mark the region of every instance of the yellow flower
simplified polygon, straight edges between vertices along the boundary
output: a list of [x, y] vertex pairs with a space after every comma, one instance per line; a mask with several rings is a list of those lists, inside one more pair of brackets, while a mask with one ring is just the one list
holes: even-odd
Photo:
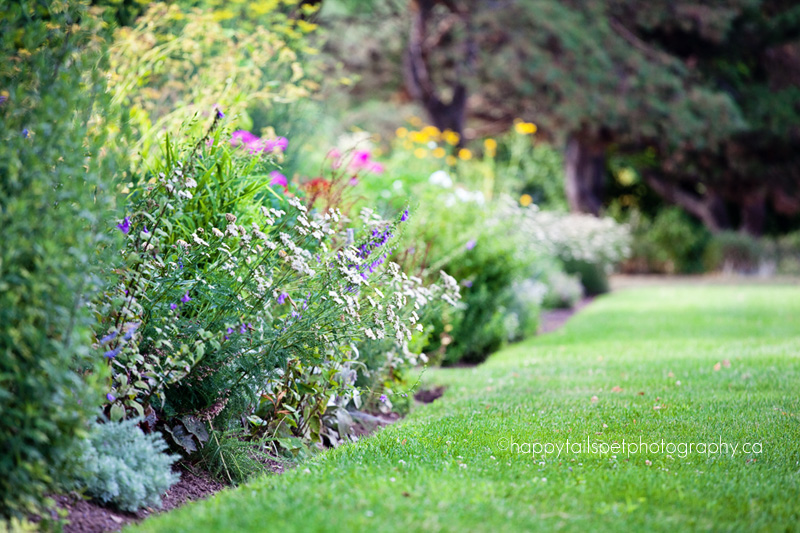
[[420, 144], [426, 144], [429, 140], [428, 135], [423, 132], [416, 131], [412, 131], [409, 135], [409, 139], [414, 142]]
[[446, 156], [446, 152], [443, 147], [438, 147], [434, 149], [432, 153], [434, 157], [438, 158], [442, 158]]
[[419, 127], [422, 125], [422, 121], [419, 117], [413, 116], [411, 116], [408, 120], [408, 121], [411, 125], [415, 127]]
[[472, 155], [471, 151], [465, 148], [463, 148], [458, 151], [458, 157], [461, 159], [466, 161], [471, 159]]
[[445, 130], [443, 134], [443, 138], [446, 143], [453, 146], [457, 145], [460, 139], [459, 134], [450, 130]]
[[426, 126], [420, 131], [424, 134], [430, 137], [435, 138], [439, 136], [440, 134], [440, 130], [434, 126]]
[[452, 155], [448, 155], [445, 160], [446, 164], [450, 166], [454, 166], [456, 165], [457, 161], [456, 157]]
[[423, 148], [416, 148], [414, 152], [415, 157], [422, 159], [426, 158], [428, 154], [427, 150]]
[[532, 123], [524, 122], [520, 121], [515, 123], [515, 130], [518, 134], [525, 135], [532, 134], [536, 133], [537, 129], [536, 125]]
[[497, 144], [496, 140], [492, 139], [493, 138], [489, 138], [484, 141], [485, 152], [488, 157], [493, 158], [496, 154]]
[[521, 195], [519, 200], [520, 204], [524, 207], [526, 207], [532, 204], [533, 200], [530, 194], [524, 194], [522, 195]]
[[412, 142], [408, 140], [404, 140], [402, 144], [402, 147], [406, 150], [410, 150], [413, 148], [413, 144]]
[[408, 131], [407, 128], [403, 127], [398, 127], [400, 128], [397, 128], [395, 133], [398, 138], [404, 138], [408, 135]]

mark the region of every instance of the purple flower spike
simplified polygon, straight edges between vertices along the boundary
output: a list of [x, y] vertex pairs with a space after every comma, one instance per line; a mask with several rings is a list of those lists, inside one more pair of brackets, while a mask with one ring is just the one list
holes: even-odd
[[384, 394], [382, 394], [379, 399], [380, 401], [381, 402], [385, 404], [388, 400], [387, 396]]
[[183, 303], [187, 303], [192, 300], [189, 296], [187, 291], [183, 297], [181, 298], [181, 302]]
[[284, 292], [283, 292], [278, 296], [277, 301], [277, 303], [280, 305], [284, 304], [285, 301], [288, 296], [288, 294]]
[[117, 399], [116, 398], [113, 394], [109, 393], [107, 393], [106, 398], [109, 402], [113, 402]]
[[112, 332], [100, 339], [100, 344], [102, 345], [107, 343], [114, 339], [117, 335], [117, 331], [112, 331]]
[[401, 222], [405, 222], [409, 217], [409, 211], [410, 210], [406, 209], [401, 217]]
[[116, 226], [123, 234], [128, 234], [130, 230], [130, 219], [127, 215], [121, 223]]

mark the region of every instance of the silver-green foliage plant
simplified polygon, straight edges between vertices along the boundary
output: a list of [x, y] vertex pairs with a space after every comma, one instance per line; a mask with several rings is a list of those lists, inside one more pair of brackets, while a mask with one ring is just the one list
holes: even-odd
[[170, 469], [178, 457], [166, 453], [167, 445], [159, 433], [145, 434], [138, 426], [138, 420], [130, 419], [125, 421], [94, 424], [88, 438], [83, 442], [80, 460], [82, 464], [81, 473], [75, 481], [76, 485], [93, 498], [126, 511], [134, 512], [144, 507], [160, 507], [162, 495], [181, 477]]

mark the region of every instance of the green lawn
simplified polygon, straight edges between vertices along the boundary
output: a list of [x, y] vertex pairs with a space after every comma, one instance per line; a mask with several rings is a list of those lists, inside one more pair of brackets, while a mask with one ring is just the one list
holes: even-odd
[[[419, 408], [405, 420], [359, 443], [330, 451], [283, 475], [266, 477], [213, 498], [149, 520], [132, 529], [139, 531], [369, 531], [668, 530], [800, 530], [800, 286], [694, 287], [631, 289], [600, 298], [557, 332], [509, 347], [478, 368], [430, 371], [426, 381], [449, 386], [443, 399]], [[567, 439], [585, 444], [589, 443], [682, 443], [731, 443], [739, 446], [735, 454], [682, 454], [681, 450], [607, 454], [561, 452], [561, 457], [526, 455], [524, 443], [563, 445]], [[743, 451], [745, 443], [760, 445], [761, 453]], [[508, 449], [511, 442], [524, 444], [520, 449]]]

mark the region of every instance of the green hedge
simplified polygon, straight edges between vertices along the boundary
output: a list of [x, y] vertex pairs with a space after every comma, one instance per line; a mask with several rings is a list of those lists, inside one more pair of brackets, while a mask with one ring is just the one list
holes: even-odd
[[0, 229], [0, 460], [0, 517], [20, 516], [40, 508], [46, 492], [55, 489], [67, 476], [53, 468], [71, 451], [77, 437], [85, 436], [86, 421], [96, 415], [102, 392], [98, 385], [103, 358], [91, 349], [93, 316], [87, 303], [99, 284], [97, 273], [106, 228], [114, 224], [109, 211], [113, 204], [105, 181], [116, 172], [96, 117], [107, 117], [103, 79], [97, 68], [102, 58], [101, 41], [96, 25], [84, 6], [76, 2], [48, 2], [23, 0], [6, 4], [0, 16]]

